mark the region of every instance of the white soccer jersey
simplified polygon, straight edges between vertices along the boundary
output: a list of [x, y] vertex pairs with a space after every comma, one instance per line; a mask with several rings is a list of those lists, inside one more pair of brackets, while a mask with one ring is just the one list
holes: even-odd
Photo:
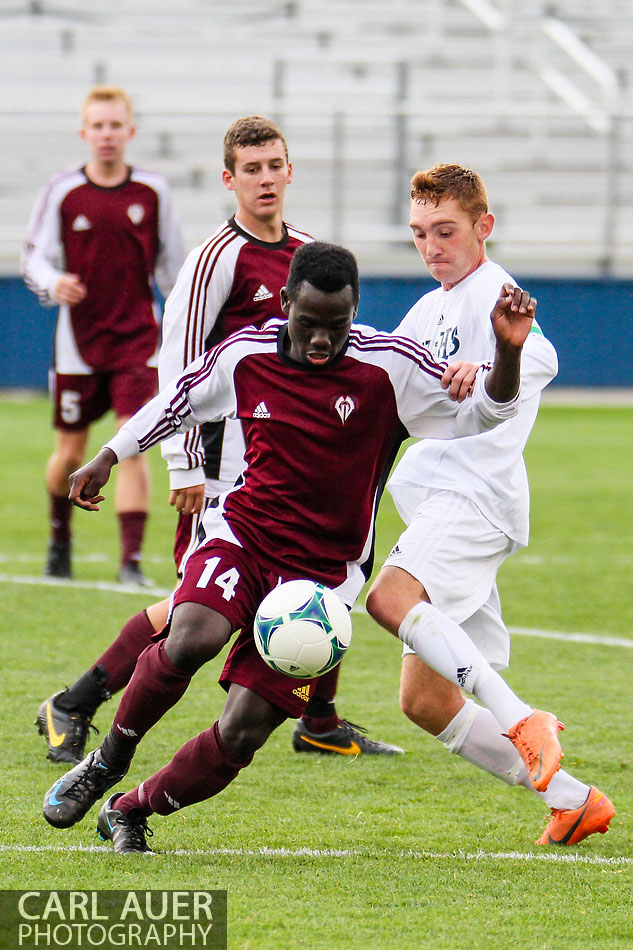
[[108, 444], [120, 460], [146, 450], [177, 430], [186, 431], [203, 422], [229, 417], [239, 419], [245, 431], [247, 465], [241, 483], [219, 500], [232, 538], [282, 576], [312, 577], [338, 589], [344, 584], [344, 595], [351, 604], [359, 593], [372, 558], [374, 521], [381, 489], [399, 443], [407, 436], [445, 438], [482, 431], [515, 414], [518, 399], [500, 405], [490, 400], [484, 388], [485, 368], [478, 374], [473, 397], [461, 404], [451, 401], [439, 382], [445, 365], [434, 362], [427, 350], [414, 342], [365, 327], [352, 328], [348, 344], [331, 366], [322, 369], [293, 362], [286, 354], [287, 324], [274, 319], [260, 329], [249, 328], [236, 333], [201, 357], [132, 418]]
[[[521, 403], [518, 415], [489, 432], [452, 442], [427, 439], [412, 446], [406, 451], [387, 485], [402, 515], [410, 516], [398, 502], [399, 491], [410, 497], [411, 489], [417, 486], [427, 489], [448, 489], [469, 497], [489, 521], [520, 545], [527, 545], [529, 530], [529, 487], [522, 453], [537, 414], [541, 391], [557, 373], [557, 358], [553, 345], [543, 336], [536, 321], [523, 347], [521, 365]], [[516, 283], [500, 266], [489, 260], [449, 291], [438, 288], [426, 294], [412, 307], [395, 332], [408, 336], [427, 347], [437, 360], [479, 362], [493, 359], [495, 342], [490, 315], [504, 282]]]
[[[159, 358], [159, 388], [179, 376], [189, 363], [233, 332], [252, 325], [259, 326], [272, 318], [281, 316], [280, 291], [285, 284], [292, 256], [299, 246], [313, 239], [284, 222], [282, 238], [277, 242], [263, 242], [243, 229], [233, 217], [221, 225], [214, 234], [190, 253], [166, 304], [163, 322], [163, 341]], [[244, 440], [241, 424], [228, 419], [175, 437], [162, 445], [161, 449], [170, 473], [170, 488], [177, 489], [205, 483], [206, 496], [214, 497], [233, 486], [244, 466]]]

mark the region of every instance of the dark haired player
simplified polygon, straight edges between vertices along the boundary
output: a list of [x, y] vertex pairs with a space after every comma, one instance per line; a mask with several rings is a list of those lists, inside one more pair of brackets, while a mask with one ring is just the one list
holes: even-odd
[[[293, 253], [312, 238], [283, 221], [284, 191], [293, 178], [286, 142], [278, 126], [265, 117], [254, 115], [237, 119], [225, 133], [223, 185], [236, 196], [237, 212], [189, 254], [166, 303], [159, 366], [161, 388], [181, 374], [185, 366], [234, 331], [280, 316], [280, 291], [285, 284]], [[76, 764], [82, 760], [90, 723], [99, 705], [127, 684], [139, 655], [167, 622], [170, 599], [163, 599], [131, 617], [105, 652], [66, 690], [55, 693], [41, 704], [35, 721], [48, 743], [48, 759]], [[244, 466], [244, 437], [239, 420], [223, 419], [171, 437], [162, 447], [170, 474], [170, 502], [179, 512], [174, 554], [178, 570], [190, 545], [195, 544], [199, 522], [207, 503], [234, 485]], [[400, 747], [370, 739], [361, 728], [339, 718], [334, 703], [339, 674], [338, 667], [321, 678], [294, 729], [293, 744], [297, 751], [346, 754], [401, 754]]]
[[340, 247], [319, 243], [305, 245], [295, 253], [282, 300], [288, 322], [271, 321], [262, 328], [241, 330], [197, 360], [131, 420], [95, 458], [71, 477], [71, 498], [77, 506], [96, 511], [113, 465], [203, 421], [238, 418], [245, 429], [247, 466], [240, 483], [205, 511], [199, 547], [190, 556], [174, 604], [167, 638], [147, 648], [140, 657], [104, 744], [52, 786], [44, 798], [44, 817], [57, 828], [74, 825], [105, 792], [124, 777], [139, 741], [183, 695], [194, 673], [224, 648], [235, 630], [241, 630], [230, 651], [220, 680], [229, 695], [219, 721], [183, 746], [163, 769], [128, 793], [112, 795], [101, 810], [98, 828], [119, 853], [148, 851], [145, 836], [148, 815], [169, 813], [217, 794], [232, 781], [281, 722], [303, 709], [297, 691], [313, 689], [313, 680], [296, 680], [271, 671], [258, 655], [252, 636], [252, 618], [263, 596], [281, 581], [308, 576], [331, 587], [351, 607], [365, 580], [363, 569], [371, 555], [375, 516], [380, 489], [399, 442], [408, 435], [450, 438], [484, 431], [517, 413], [521, 348], [532, 323], [535, 302], [523, 291], [506, 284], [491, 315], [497, 341], [496, 361], [477, 372], [472, 398], [464, 400], [459, 374], [452, 375], [419, 344], [367, 328], [351, 329], [358, 305], [358, 275], [354, 255]]

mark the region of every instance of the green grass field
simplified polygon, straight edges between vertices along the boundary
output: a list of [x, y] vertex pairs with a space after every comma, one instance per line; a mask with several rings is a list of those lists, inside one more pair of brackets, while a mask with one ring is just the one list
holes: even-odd
[[[147, 595], [121, 592], [114, 586], [118, 545], [111, 501], [98, 515], [75, 512], [75, 583], [46, 586], [42, 577], [47, 528], [43, 468], [52, 443], [48, 402], [43, 398], [0, 398], [0, 428], [3, 450], [0, 498], [0, 579], [3, 595], [2, 798], [0, 887], [14, 889], [219, 888], [228, 890], [228, 946], [234, 950], [415, 950], [419, 948], [607, 948], [633, 946], [633, 759], [631, 748], [633, 469], [633, 409], [543, 407], [527, 453], [532, 489], [532, 537], [530, 547], [505, 564], [500, 580], [506, 622], [516, 632], [508, 681], [529, 703], [553, 710], [568, 727], [562, 737], [566, 769], [607, 792], [618, 808], [610, 832], [564, 850], [535, 848], [548, 809], [524, 789], [510, 789], [453, 756], [403, 718], [397, 704], [400, 657], [399, 645], [360, 612], [354, 616], [354, 643], [341, 676], [339, 712], [409, 751], [405, 757], [353, 759], [295, 755], [290, 749], [291, 723], [284, 724], [231, 786], [216, 799], [151, 822], [159, 858], [116, 858], [95, 835], [96, 808], [81, 824], [65, 832], [48, 827], [40, 811], [43, 794], [63, 769], [45, 760], [45, 743], [31, 724], [40, 701], [76, 678], [111, 640], [127, 617], [149, 603]], [[200, 672], [186, 695], [142, 744], [123, 788], [129, 788], [161, 766], [183, 741], [215, 721], [225, 696], [216, 682], [220, 659]], [[166, 504], [167, 484], [160, 454], [151, 452], [155, 490], [144, 565], [161, 590], [170, 589], [174, 575], [170, 557], [175, 516]], [[398, 535], [400, 524], [387, 498], [378, 519], [378, 565]], [[106, 730], [115, 706], [101, 708], [95, 724]], [[94, 451], [111, 431], [106, 423], [94, 431]]]

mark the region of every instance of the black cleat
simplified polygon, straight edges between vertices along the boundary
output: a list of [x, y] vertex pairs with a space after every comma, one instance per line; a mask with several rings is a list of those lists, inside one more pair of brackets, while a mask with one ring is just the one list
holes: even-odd
[[57, 540], [51, 540], [49, 545], [45, 570], [45, 576], [68, 579], [72, 578], [71, 557], [71, 543]]
[[335, 729], [325, 733], [313, 733], [309, 731], [300, 718], [296, 724], [293, 734], [292, 741], [293, 748], [296, 752], [333, 753], [348, 756], [355, 756], [359, 754], [380, 755], [396, 755], [405, 753], [403, 749], [394, 745], [369, 739], [364, 735], [365, 729], [346, 720], [340, 720]]
[[116, 854], [145, 853], [156, 853], [147, 845], [146, 836], [152, 837], [153, 833], [147, 824], [146, 818], [140, 810], [134, 809], [127, 813], [118, 810], [115, 805], [116, 800], [122, 796], [116, 793], [105, 802], [100, 811], [97, 823], [97, 832], [103, 841], [111, 840]]
[[[47, 758], [55, 762], [77, 764], [81, 762], [85, 754], [85, 747], [91, 722], [88, 717], [77, 711], [70, 712], [58, 708], [55, 704], [55, 700], [66, 692], [62, 690], [43, 702], [38, 711], [34, 724], [38, 726], [38, 733], [46, 737], [48, 744]], [[97, 732], [96, 727], [92, 726], [93, 730]]]
[[130, 560], [121, 566], [117, 578], [118, 582], [127, 586], [143, 588], [154, 587], [154, 582], [143, 574], [138, 560]]
[[79, 764], [54, 784], [45, 795], [43, 806], [44, 817], [51, 825], [61, 828], [70, 827], [82, 819], [95, 802], [124, 777], [130, 766], [119, 772], [114, 772], [107, 767], [101, 756], [101, 749], [92, 752]]

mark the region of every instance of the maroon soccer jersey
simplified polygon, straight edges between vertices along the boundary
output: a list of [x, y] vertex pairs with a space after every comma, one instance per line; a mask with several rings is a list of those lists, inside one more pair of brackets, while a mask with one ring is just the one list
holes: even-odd
[[155, 354], [158, 340], [158, 327], [154, 311], [152, 278], [160, 263], [165, 272], [160, 289], [169, 292], [184, 257], [179, 230], [175, 222], [165, 179], [156, 173], [131, 168], [127, 180], [116, 187], [101, 187], [89, 181], [83, 169], [60, 173], [50, 179], [35, 208], [23, 261], [27, 285], [45, 302], [52, 302], [55, 285], [61, 273], [52, 266], [56, 246], [62, 245], [65, 271], [78, 275], [87, 289], [87, 297], [73, 308], [62, 307], [56, 343], [57, 370], [63, 373], [108, 372], [148, 363]]
[[286, 323], [272, 321], [260, 330], [246, 329], [224, 341], [188, 367], [187, 371], [135, 416], [109, 444], [120, 459], [145, 450], [180, 429], [229, 416], [239, 418], [246, 432], [246, 468], [239, 486], [223, 495], [217, 508], [209, 508], [202, 523], [208, 535], [239, 543], [261, 564], [283, 576], [310, 577], [337, 589], [347, 603], [354, 603], [371, 560], [374, 522], [379, 496], [397, 444], [406, 435], [447, 438], [484, 430], [516, 411], [514, 407], [492, 405], [479, 379], [472, 398], [460, 404], [452, 402], [439, 383], [445, 366], [434, 361], [427, 350], [414, 342], [365, 328], [352, 328], [347, 347], [329, 368], [317, 368], [293, 362], [285, 355]]

